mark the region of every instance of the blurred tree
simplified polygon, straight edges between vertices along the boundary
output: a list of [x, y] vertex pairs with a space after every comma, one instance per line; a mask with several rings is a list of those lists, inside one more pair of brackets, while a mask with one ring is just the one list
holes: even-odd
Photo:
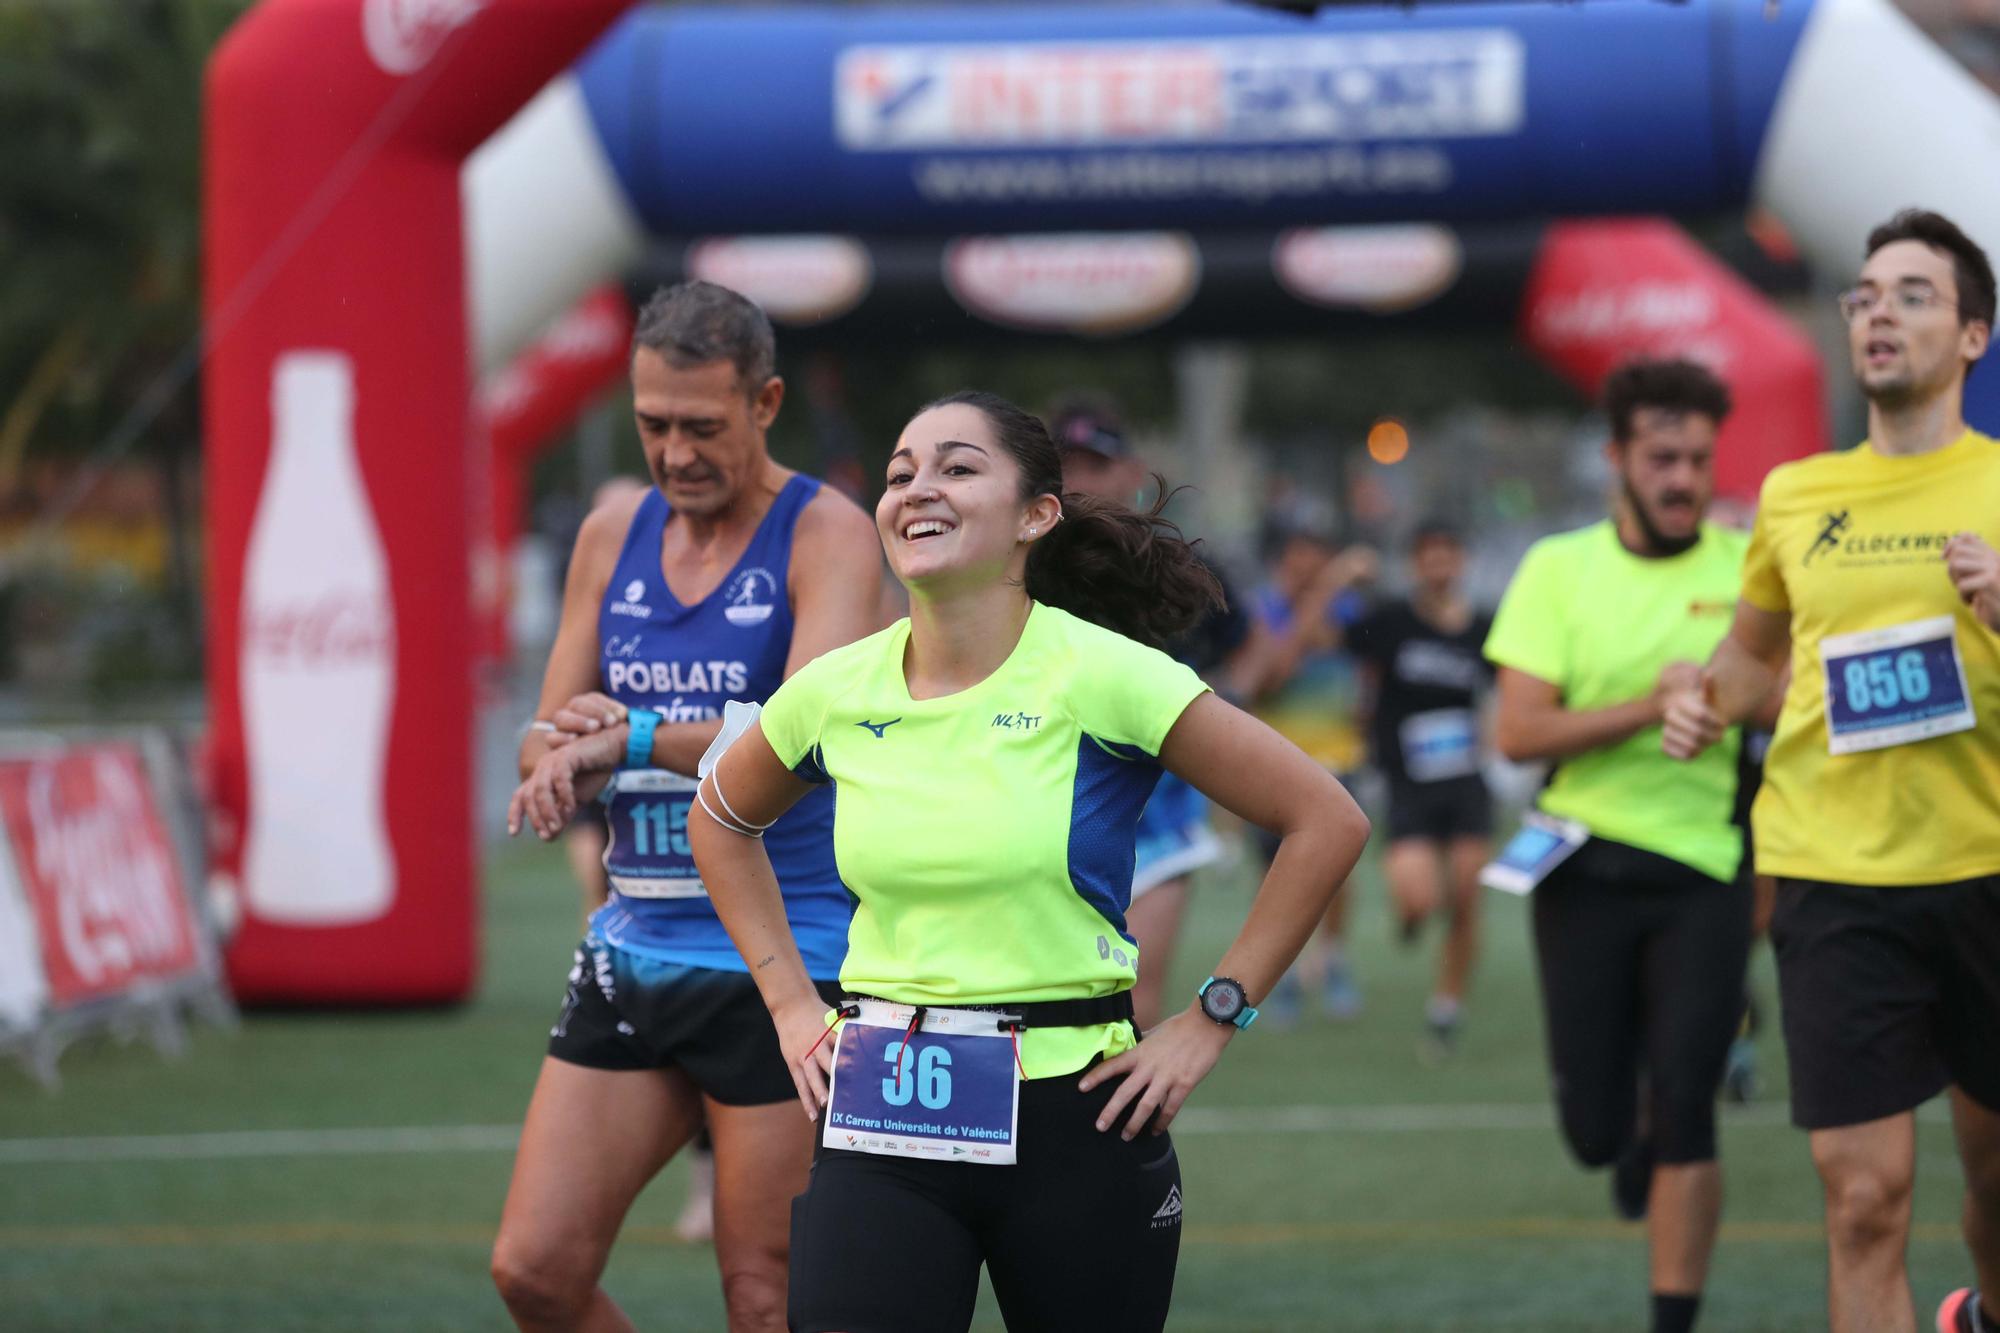
[[173, 539], [169, 594], [193, 637], [195, 576], [187, 485], [199, 446], [198, 388], [201, 78], [209, 51], [250, 0], [15, 0], [0, 5], [0, 251], [0, 270], [0, 492], [14, 488], [31, 458], [61, 458], [89, 472], [127, 449], [160, 469]]

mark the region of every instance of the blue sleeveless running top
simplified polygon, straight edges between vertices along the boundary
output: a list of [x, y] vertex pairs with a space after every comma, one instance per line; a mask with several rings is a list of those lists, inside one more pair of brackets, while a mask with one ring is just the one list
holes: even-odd
[[[650, 490], [637, 508], [599, 613], [600, 682], [607, 694], [630, 707], [654, 709], [669, 723], [719, 718], [726, 700], [764, 702], [782, 683], [794, 625], [785, 588], [796, 519], [820, 488], [816, 480], [795, 474], [778, 494], [741, 558], [718, 588], [694, 606], [682, 605], [666, 585], [660, 552], [670, 507], [657, 489]], [[687, 826], [696, 780], [660, 769], [622, 770], [605, 794], [610, 838], [605, 857], [612, 893], [590, 923], [608, 943], [633, 953], [677, 964], [740, 972], [748, 971], [714, 911], [690, 854]], [[764, 841], [785, 898], [787, 915], [810, 976], [835, 979], [845, 954], [853, 901], [836, 872], [832, 842], [833, 792], [816, 787], [769, 830]]]

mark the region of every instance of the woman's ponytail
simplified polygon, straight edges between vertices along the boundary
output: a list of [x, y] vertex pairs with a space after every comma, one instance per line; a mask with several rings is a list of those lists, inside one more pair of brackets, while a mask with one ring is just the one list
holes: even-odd
[[1170, 494], [1163, 488], [1152, 507], [1142, 512], [1091, 495], [1062, 494], [1063, 520], [1030, 548], [1026, 566], [1026, 588], [1031, 598], [1160, 649], [1224, 602], [1220, 583], [1176, 525], [1162, 515]]
[[995, 394], [966, 389], [929, 403], [922, 411], [949, 405], [967, 405], [983, 413], [1019, 467], [1023, 502], [1048, 493], [1060, 497], [1063, 519], [1030, 547], [1025, 570], [1026, 592], [1035, 599], [1159, 649], [1225, 603], [1221, 584], [1163, 510], [1171, 497], [1162, 483], [1158, 499], [1145, 512], [1087, 495], [1063, 492], [1060, 454], [1040, 419]]

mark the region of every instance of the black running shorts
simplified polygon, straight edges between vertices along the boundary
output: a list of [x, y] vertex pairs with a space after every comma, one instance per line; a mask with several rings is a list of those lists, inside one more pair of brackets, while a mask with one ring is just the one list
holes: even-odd
[[[607, 944], [592, 934], [577, 947], [562, 1008], [551, 1034], [547, 1054], [566, 1063], [613, 1071], [677, 1067], [685, 1071], [705, 1094], [726, 1105], [765, 1105], [798, 1097], [766, 1008], [753, 980], [745, 973], [677, 965], [640, 956]], [[837, 982], [821, 982], [819, 988], [831, 1007], [841, 996]]]
[[1115, 1081], [1085, 1094], [1076, 1089], [1083, 1072], [1022, 1082], [1019, 1097], [1019, 1161], [1007, 1166], [914, 1160], [818, 1147], [808, 1189], [793, 1203], [789, 1311], [794, 1333], [952, 1333], [970, 1326], [984, 1263], [1007, 1327], [1039, 1333], [1154, 1333], [1166, 1323], [1182, 1228], [1181, 1176], [1171, 1137], [1143, 1131], [1131, 1141], [1095, 1128], [1095, 1118], [1116, 1089]]
[[1911, 1109], [1953, 1084], [1986, 1108], [2000, 1111], [2000, 875], [1955, 883], [1881, 888], [1781, 878], [1771, 932], [1777, 959], [1795, 1125], [1810, 1130], [1861, 1124]]
[[1753, 899], [1746, 882], [1724, 883], [1661, 855], [1605, 839], [1592, 838], [1533, 892], [1532, 916], [1553, 1079], [1565, 1138], [1580, 1162], [1597, 1167], [1614, 1162], [1635, 1134], [1642, 1072], [1655, 1159], [1664, 1164], [1700, 1163], [1716, 1156], [1715, 1102], [1727, 1055], [1742, 1016]]
[[1492, 800], [1483, 778], [1471, 775], [1432, 783], [1392, 782], [1389, 787], [1388, 810], [1388, 838], [1391, 843], [1414, 838], [1444, 843], [1459, 838], [1490, 838], [1493, 830]]

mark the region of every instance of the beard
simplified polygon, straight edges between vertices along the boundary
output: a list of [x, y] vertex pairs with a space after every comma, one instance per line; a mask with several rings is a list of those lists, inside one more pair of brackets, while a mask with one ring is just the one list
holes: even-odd
[[1919, 403], [1933, 396], [1906, 373], [1886, 382], [1872, 383], [1865, 378], [1860, 381], [1859, 387], [1863, 395], [1873, 406], [1890, 411], [1899, 411]]
[[1686, 536], [1670, 536], [1662, 531], [1654, 521], [1648, 509], [1626, 479], [1621, 478], [1621, 487], [1627, 505], [1652, 555], [1662, 557], [1674, 556], [1689, 550], [1699, 542], [1701, 534], [1699, 521]]

